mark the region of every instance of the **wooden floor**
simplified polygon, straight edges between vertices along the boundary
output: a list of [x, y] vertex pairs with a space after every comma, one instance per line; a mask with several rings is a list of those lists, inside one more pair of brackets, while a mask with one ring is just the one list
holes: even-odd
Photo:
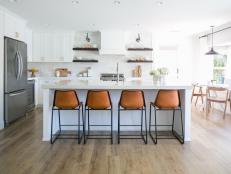
[[122, 140], [120, 145], [111, 145], [109, 141], [101, 140], [89, 140], [87, 145], [78, 145], [76, 141], [72, 140], [57, 140], [54, 145], [50, 145], [50, 142], [41, 142], [42, 130], [42, 114], [41, 110], [36, 110], [25, 119], [20, 120], [5, 130], [0, 132], [0, 174], [70, 174], [121, 174], [179, 174], [183, 173], [188, 174], [231, 174], [231, 117], [228, 113], [225, 122], [219, 114], [215, 113], [210, 116], [209, 120], [204, 119], [204, 114], [198, 108], [192, 107], [192, 142], [181, 145], [177, 140], [160, 140], [157, 145], [153, 144], [150, 139], [148, 145], [144, 145], [141, 141], [135, 140]]

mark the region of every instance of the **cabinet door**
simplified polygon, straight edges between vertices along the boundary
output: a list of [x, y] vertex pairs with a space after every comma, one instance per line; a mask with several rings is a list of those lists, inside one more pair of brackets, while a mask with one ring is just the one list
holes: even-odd
[[65, 33], [64, 42], [64, 47], [63, 45], [64, 51], [64, 61], [67, 62], [72, 62], [73, 60], [73, 54], [74, 56], [73, 52], [74, 53], [72, 49], [73, 49], [74, 39], [74, 34], [72, 33]]
[[4, 15], [4, 32], [5, 36], [9, 36], [8, 37], [23, 41], [25, 41], [24, 33], [25, 31], [25, 23], [24, 21], [20, 19], [10, 15], [6, 13]]
[[5, 36], [12, 38], [15, 38], [15, 26], [16, 20], [11, 16], [5, 13], [4, 16], [4, 32]]
[[32, 62], [33, 61], [32, 58], [33, 57], [32, 54], [32, 30], [28, 28], [26, 28], [25, 31], [25, 41], [27, 45], [27, 61]]
[[4, 16], [1, 10], [0, 13], [0, 35], [3, 35], [4, 29]]
[[54, 43], [53, 41], [54, 49], [54, 54], [53, 61], [61, 62], [64, 61], [64, 56], [65, 58], [64, 51], [64, 45], [65, 35], [62, 33], [55, 33], [54, 36]]
[[33, 61], [35, 62], [39, 62], [43, 60], [41, 60], [42, 56], [42, 52], [41, 48], [42, 42], [41, 44], [42, 40], [42, 34], [38, 33], [33, 33], [32, 42], [32, 46], [33, 44], [32, 49]]

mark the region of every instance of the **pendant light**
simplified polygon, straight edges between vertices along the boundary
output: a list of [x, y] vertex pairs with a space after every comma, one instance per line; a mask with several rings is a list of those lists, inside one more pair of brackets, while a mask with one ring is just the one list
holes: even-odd
[[212, 43], [211, 48], [207, 53], [204, 54], [209, 55], [218, 55], [219, 53], [214, 50], [213, 45], [213, 34], [214, 34], [213, 30], [214, 26], [211, 26], [212, 33], [211, 34]]
[[89, 42], [91, 41], [88, 35], [88, 32], [86, 36], [86, 41]]
[[141, 40], [140, 35], [138, 32], [138, 37], [136, 38], [136, 42], [138, 42], [138, 44]]

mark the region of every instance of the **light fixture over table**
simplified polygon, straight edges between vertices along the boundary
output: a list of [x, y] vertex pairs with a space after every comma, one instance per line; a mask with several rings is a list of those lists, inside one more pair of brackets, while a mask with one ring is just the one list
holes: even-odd
[[204, 54], [209, 55], [218, 55], [219, 53], [214, 50], [213, 43], [213, 34], [214, 34], [213, 30], [214, 26], [211, 26], [212, 33], [211, 34], [211, 41], [212, 39], [211, 43], [212, 41], [211, 45], [211, 49], [206, 53]]

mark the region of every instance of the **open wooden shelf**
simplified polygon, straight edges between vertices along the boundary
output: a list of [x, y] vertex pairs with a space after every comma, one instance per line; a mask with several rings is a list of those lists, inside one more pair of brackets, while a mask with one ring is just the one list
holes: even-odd
[[153, 51], [153, 48], [127, 48], [128, 51]]
[[74, 48], [73, 49], [73, 50], [78, 51], [98, 51], [100, 49], [96, 48], [86, 48], [80, 47], [76, 47]]
[[127, 60], [127, 63], [153, 63], [153, 60]]
[[98, 63], [98, 60], [94, 59], [90, 60], [92, 59], [86, 59], [88, 60], [83, 59], [79, 59], [77, 60], [73, 60], [73, 62], [86, 63]]

